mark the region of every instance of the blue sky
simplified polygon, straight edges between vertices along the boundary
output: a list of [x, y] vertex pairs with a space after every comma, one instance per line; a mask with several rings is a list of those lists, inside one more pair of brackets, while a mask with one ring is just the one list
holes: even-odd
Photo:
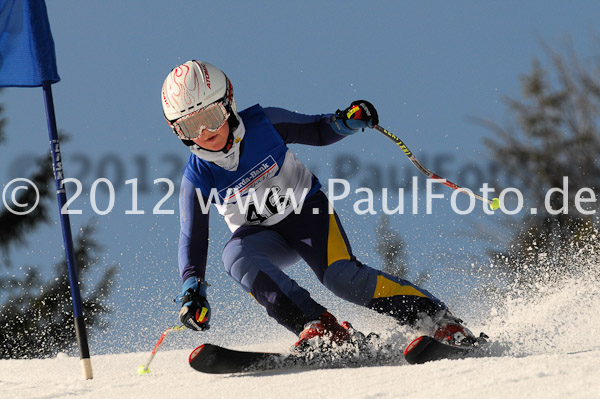
[[[532, 56], [545, 58], [541, 43], [560, 50], [570, 42], [584, 61], [594, 54], [599, 2], [527, 1], [480, 2], [412, 1], [197, 2], [187, 1], [74, 2], [54, 0], [47, 4], [56, 50], [61, 82], [53, 86], [58, 126], [72, 136], [62, 147], [66, 174], [81, 178], [87, 186], [73, 207], [83, 209], [83, 215], [71, 218], [75, 231], [92, 217], [106, 251], [101, 263], [121, 265], [115, 293], [115, 331], [127, 330], [127, 325], [144, 325], [151, 333], [176, 322], [176, 308], [169, 301], [179, 290], [176, 255], [178, 224], [177, 215], [151, 215], [152, 208], [165, 193], [151, 182], [158, 177], [176, 178], [188, 155], [164, 122], [158, 93], [169, 69], [192, 58], [211, 62], [225, 71], [233, 83], [238, 108], [243, 109], [258, 102], [264, 106], [279, 106], [304, 113], [330, 113], [358, 98], [368, 99], [378, 107], [381, 124], [401, 137], [425, 165], [456, 183], [467, 185], [478, 180], [468, 173], [476, 167], [487, 172], [491, 159], [481, 140], [491, 134], [468, 119], [479, 116], [501, 122], [506, 118], [503, 96], [519, 96], [519, 76], [530, 70]], [[392, 227], [400, 231], [406, 241], [412, 267], [432, 271], [432, 290], [444, 298], [465, 298], [447, 281], [447, 271], [486, 260], [483, 251], [487, 244], [463, 235], [474, 222], [495, 226], [481, 210], [466, 218], [452, 214], [447, 200], [440, 200], [432, 215], [400, 215], [392, 218]], [[386, 183], [394, 173], [410, 176], [418, 173], [395, 145], [374, 131], [367, 131], [328, 148], [293, 147], [293, 151], [326, 182], [340, 159], [355, 158], [359, 167], [351, 181], [354, 186], [371, 179], [375, 170]], [[41, 89], [8, 89], [0, 95], [8, 119], [6, 143], [0, 147], [0, 181], [3, 186], [12, 178], [26, 175], [29, 157], [49, 152]], [[337, 205], [356, 252], [363, 262], [376, 266], [379, 259], [374, 253], [374, 226], [379, 216], [356, 216], [347, 202]], [[13, 251], [15, 263], [45, 264], [63, 254], [57, 222], [30, 236], [30, 246]], [[216, 212], [212, 212], [210, 270], [215, 286], [214, 303], [224, 303], [229, 293], [239, 291], [223, 273], [219, 253], [229, 234]], [[89, 189], [93, 180], [106, 176], [118, 186], [114, 210], [107, 216], [95, 216], [90, 206]], [[139, 208], [147, 210], [145, 215], [123, 215], [131, 206], [131, 187], [123, 182], [134, 177], [145, 185], [139, 197]], [[144, 335], [129, 332], [132, 344], [147, 343]], [[176, 194], [167, 200], [162, 208], [176, 210]], [[233, 311], [216, 307], [215, 316]], [[242, 295], [239, 307], [251, 301]]]

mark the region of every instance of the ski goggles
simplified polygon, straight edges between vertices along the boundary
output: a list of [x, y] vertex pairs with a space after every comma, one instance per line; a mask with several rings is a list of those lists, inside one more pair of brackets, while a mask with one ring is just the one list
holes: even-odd
[[192, 140], [200, 136], [204, 130], [208, 130], [214, 132], [221, 128], [225, 123], [230, 115], [226, 110], [222, 102], [219, 101], [209, 105], [206, 107], [180, 118], [171, 124], [174, 131], [181, 140]]

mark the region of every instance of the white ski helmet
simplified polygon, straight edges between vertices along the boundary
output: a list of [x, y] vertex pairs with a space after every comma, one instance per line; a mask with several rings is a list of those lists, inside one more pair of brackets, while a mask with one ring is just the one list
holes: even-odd
[[163, 84], [161, 92], [163, 112], [168, 124], [177, 136], [188, 146], [194, 146], [203, 151], [209, 151], [197, 146], [191, 139], [187, 140], [178, 133], [176, 124], [177, 120], [199, 111], [216, 102], [221, 102], [229, 116], [230, 135], [226, 145], [220, 152], [226, 153], [231, 149], [235, 139], [235, 133], [240, 123], [235, 104], [232, 84], [224, 73], [210, 63], [194, 60], [190, 60], [170, 71]]

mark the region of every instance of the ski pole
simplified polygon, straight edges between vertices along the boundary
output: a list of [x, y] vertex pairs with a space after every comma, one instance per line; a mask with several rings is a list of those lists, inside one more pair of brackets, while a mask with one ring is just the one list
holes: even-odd
[[150, 372], [149, 366], [163, 342], [166, 336], [173, 331], [182, 331], [186, 329], [186, 327], [182, 325], [178, 326], [168, 327], [162, 334], [153, 349], [145, 365], [140, 366], [137, 371], [139, 375], [151, 373]]
[[403, 141], [395, 135], [379, 125], [374, 125], [373, 128], [383, 134], [396, 143], [416, 168], [429, 178], [443, 180], [443, 184], [451, 188], [480, 200], [488, 204], [491, 210], [497, 210], [500, 204], [498, 198], [488, 199], [476, 194], [470, 190], [468, 190], [446, 179], [439, 176], [423, 166], [416, 158]]

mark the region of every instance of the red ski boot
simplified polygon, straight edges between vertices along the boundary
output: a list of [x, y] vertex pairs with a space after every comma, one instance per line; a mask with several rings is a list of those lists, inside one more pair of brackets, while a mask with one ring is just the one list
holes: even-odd
[[453, 345], [472, 345], [479, 340], [475, 336], [469, 329], [462, 325], [462, 320], [455, 317], [447, 310], [435, 323], [433, 334], [433, 338], [441, 342], [446, 342]]
[[302, 352], [316, 343], [319, 345], [335, 343], [335, 344], [340, 345], [351, 340], [350, 325], [345, 322], [340, 325], [332, 314], [326, 311], [320, 315], [318, 320], [307, 323], [304, 329], [299, 335], [299, 339], [294, 345], [293, 349], [298, 352]]

